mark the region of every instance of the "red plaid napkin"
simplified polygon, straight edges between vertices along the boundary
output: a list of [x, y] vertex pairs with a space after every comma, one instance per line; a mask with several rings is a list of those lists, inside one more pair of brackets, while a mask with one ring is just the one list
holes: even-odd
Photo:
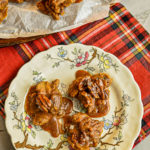
[[110, 16], [104, 19], [93, 22], [75, 29], [70, 30], [49, 35], [49, 36], [30, 42], [10, 47], [0, 48], [0, 110], [0, 114], [5, 118], [4, 107], [4, 103], [6, 98], [9, 85], [12, 80], [15, 76], [20, 67], [31, 59], [38, 52], [46, 50], [51, 47], [55, 45], [61, 44], [80, 43], [97, 46], [101, 48], [106, 51], [111, 53], [118, 57], [131, 71], [135, 79], [140, 87], [142, 94], [142, 100], [144, 107], [144, 116], [143, 116], [141, 133], [135, 143], [136, 144], [138, 143], [148, 135], [150, 134], [150, 92], [149, 88], [150, 82], [150, 36], [134, 17], [125, 9], [126, 8], [119, 3], [111, 7], [110, 12]]

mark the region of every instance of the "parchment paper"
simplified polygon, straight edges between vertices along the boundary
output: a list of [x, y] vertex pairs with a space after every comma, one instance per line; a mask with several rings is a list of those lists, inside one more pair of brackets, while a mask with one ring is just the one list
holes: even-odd
[[51, 16], [45, 15], [40, 12], [36, 6], [36, 1], [25, 2], [21, 4], [9, 3], [8, 10], [8, 15], [6, 19], [0, 25], [0, 38], [5, 38], [5, 39], [9, 38], [26, 37], [48, 34], [60, 31], [68, 30], [79, 26], [88, 23], [108, 16], [110, 5], [111, 3], [118, 2], [118, 0], [83, 0], [83, 2], [79, 3], [73, 4], [65, 9], [65, 15], [61, 17], [60, 21], [55, 21]]

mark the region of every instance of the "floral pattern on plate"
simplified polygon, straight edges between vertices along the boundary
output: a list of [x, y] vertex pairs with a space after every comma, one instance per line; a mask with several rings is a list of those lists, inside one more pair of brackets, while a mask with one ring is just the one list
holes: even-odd
[[[72, 150], [67, 141], [67, 135], [61, 135], [57, 138], [50, 137], [50, 134], [44, 131], [39, 127], [33, 125], [31, 120], [24, 110], [24, 106], [25, 96], [30, 86], [44, 80], [47, 81], [51, 81], [54, 79], [59, 78], [61, 81], [59, 88], [63, 96], [67, 96], [67, 90], [69, 85], [74, 79], [75, 72], [80, 69], [86, 70], [92, 74], [103, 72], [110, 74], [113, 79], [113, 83], [110, 89], [110, 99], [111, 109], [108, 115], [104, 117], [100, 118], [94, 118], [104, 122], [104, 129], [102, 134], [100, 138], [99, 145], [95, 148], [90, 149], [93, 150], [128, 150], [132, 148], [133, 142], [137, 136], [140, 130], [140, 123], [142, 116], [142, 105], [140, 101], [140, 91], [131, 74], [118, 60], [115, 56], [105, 52], [98, 48], [93, 46], [86, 46], [79, 44], [73, 44], [68, 46], [58, 46], [54, 47], [47, 51], [41, 53], [36, 56], [28, 63], [22, 67], [17, 76], [12, 83], [9, 89], [9, 94], [5, 105], [6, 115], [6, 125], [9, 133], [10, 133], [14, 147], [17, 149], [22, 149], [26, 150], [30, 149], [49, 150], [65, 150], [67, 149]], [[86, 110], [81, 103], [77, 100], [72, 98], [74, 106], [72, 113], [81, 112], [86, 112]], [[129, 129], [133, 133], [129, 138], [126, 133]], [[133, 112], [137, 114], [136, 119], [132, 119]], [[133, 126], [137, 127], [136, 132], [133, 127]], [[128, 141], [128, 147], [126, 144]], [[55, 76], [52, 75], [55, 73]]]

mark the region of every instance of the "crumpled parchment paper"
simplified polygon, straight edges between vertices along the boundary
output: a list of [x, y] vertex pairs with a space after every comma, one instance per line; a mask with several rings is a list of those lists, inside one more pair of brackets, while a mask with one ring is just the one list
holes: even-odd
[[68, 30], [99, 19], [103, 18], [108, 16], [110, 5], [111, 3], [118, 2], [118, 0], [83, 0], [83, 2], [79, 3], [73, 4], [65, 9], [65, 15], [61, 17], [62, 18], [58, 21], [54, 20], [52, 17], [41, 13], [36, 6], [37, 1], [33, 1], [25, 2], [21, 4], [9, 3], [8, 10], [8, 15], [6, 19], [0, 25], [0, 38], [6, 38], [4, 39], [22, 37], [27, 37], [41, 35], [48, 34], [60, 31]]

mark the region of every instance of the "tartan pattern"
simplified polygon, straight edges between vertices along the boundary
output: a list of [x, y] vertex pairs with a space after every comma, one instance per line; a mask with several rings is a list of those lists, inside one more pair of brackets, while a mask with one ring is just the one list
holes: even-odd
[[110, 14], [107, 18], [90, 23], [74, 29], [62, 32], [52, 34], [44, 38], [39, 39], [31, 42], [21, 44], [10, 47], [0, 48], [0, 101], [0, 115], [5, 118], [4, 108], [4, 104], [8, 91], [8, 87], [10, 83], [15, 76], [20, 67], [31, 59], [38, 52], [46, 50], [51, 47], [57, 45], [75, 43], [82, 43], [82, 44], [98, 46], [104, 50], [113, 54], [119, 58], [121, 62], [127, 66], [131, 71], [135, 79], [140, 87], [142, 95], [142, 100], [144, 107], [144, 116], [143, 116], [141, 133], [135, 142], [135, 145], [145, 138], [146, 136], [150, 134], [150, 89], [149, 91], [150, 79], [150, 36], [134, 17], [128, 12], [124, 6], [118, 3], [111, 7]]

